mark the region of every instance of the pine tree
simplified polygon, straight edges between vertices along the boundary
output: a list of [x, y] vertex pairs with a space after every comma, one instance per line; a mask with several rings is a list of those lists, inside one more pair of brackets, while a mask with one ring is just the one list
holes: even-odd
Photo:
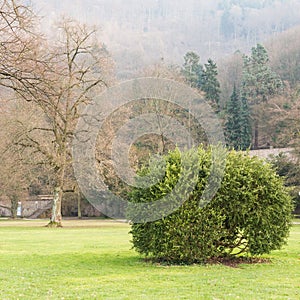
[[251, 129], [249, 119], [249, 110], [246, 98], [242, 97], [240, 100], [239, 93], [234, 85], [233, 92], [227, 105], [226, 111], [227, 115], [227, 120], [225, 124], [225, 134], [227, 146], [236, 150], [245, 150], [250, 147], [251, 139]]
[[217, 78], [218, 72], [216, 63], [214, 63], [212, 59], [209, 59], [207, 63], [205, 64], [205, 68], [202, 74], [202, 86], [201, 90], [205, 92], [205, 96], [207, 100], [211, 101], [217, 105], [219, 104], [220, 98], [220, 84]]
[[247, 99], [244, 95], [241, 96], [240, 125], [240, 150], [246, 150], [250, 148], [252, 137], [252, 133], [250, 117], [250, 111]]
[[283, 85], [282, 81], [276, 73], [272, 71], [269, 65], [269, 59], [267, 51], [261, 44], [257, 44], [257, 46], [252, 48], [251, 55], [250, 57], [245, 55], [243, 65], [242, 92], [247, 99], [251, 106], [252, 118], [254, 121], [254, 144], [253, 142], [254, 149], [258, 149], [258, 137], [259, 133], [258, 124], [258, 114], [259, 110], [258, 105], [264, 102], [267, 102], [270, 96], [274, 95], [282, 89]]
[[240, 103], [237, 91], [236, 86], [234, 86], [233, 92], [230, 98], [230, 100], [227, 104], [226, 110], [227, 116], [227, 120], [225, 126], [225, 132], [226, 142], [228, 147], [236, 149], [239, 147], [240, 131], [240, 118], [239, 120], [240, 114]]
[[185, 54], [184, 59], [184, 63], [181, 72], [184, 76], [187, 81], [191, 86], [192, 87], [199, 89], [201, 89], [201, 84], [202, 86], [201, 79], [203, 70], [203, 66], [200, 63], [200, 57], [195, 52], [191, 51]]
[[245, 55], [244, 58], [243, 73], [242, 84], [243, 88], [243, 92], [248, 98], [251, 102], [251, 104], [257, 104], [264, 101], [267, 101], [269, 97], [275, 94], [281, 89], [283, 85], [281, 80], [277, 74], [270, 69], [269, 62], [269, 57], [267, 51], [261, 44], [257, 44], [257, 46], [252, 48], [251, 56], [249, 57]]

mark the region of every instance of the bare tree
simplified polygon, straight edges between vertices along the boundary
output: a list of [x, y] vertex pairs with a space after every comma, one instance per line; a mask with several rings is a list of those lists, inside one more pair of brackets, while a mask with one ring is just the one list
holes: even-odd
[[[55, 172], [55, 180], [54, 197], [51, 221], [50, 226], [61, 226], [61, 203], [66, 183], [72, 178], [72, 162], [71, 145], [76, 124], [84, 106], [91, 102], [95, 92], [99, 92], [102, 87], [106, 86], [110, 76], [105, 77], [105, 75], [111, 68], [111, 61], [108, 54], [103, 45], [99, 44], [96, 40], [96, 31], [85, 26], [65, 19], [59, 28], [61, 36], [59, 42], [50, 49], [50, 53], [46, 60], [48, 69], [41, 74], [42, 86], [41, 92], [37, 90], [34, 98], [30, 100], [35, 102], [44, 114], [46, 119], [42, 127], [36, 127], [31, 129], [31, 133], [27, 134], [26, 138], [20, 141], [21, 147], [30, 147], [36, 152], [43, 155], [46, 162], [52, 167]], [[49, 137], [50, 145], [45, 144], [36, 139], [34, 131], [42, 131]], [[20, 94], [28, 100], [28, 91], [26, 90]]]
[[50, 226], [61, 226], [61, 203], [65, 186], [72, 177], [72, 162], [71, 145], [76, 124], [85, 105], [93, 101], [93, 95], [107, 85], [111, 78], [112, 62], [104, 45], [98, 42], [95, 29], [83, 25], [71, 20], [63, 20], [58, 27], [58, 38], [56, 42], [46, 40], [30, 31], [35, 18], [30, 9], [17, 3], [13, 0], [5, 0], [1, 9], [0, 31], [5, 35], [0, 51], [2, 58], [0, 64], [0, 84], [13, 90], [18, 97], [35, 105], [37, 113], [43, 116], [28, 128], [14, 140], [14, 145], [19, 147], [19, 152], [26, 148], [36, 159], [36, 164], [48, 165], [54, 173], [54, 198]]
[[40, 79], [38, 75], [39, 71], [44, 64], [38, 57], [37, 49], [39, 49], [40, 42], [42, 38], [42, 34], [36, 33], [34, 29], [36, 25], [37, 19], [30, 7], [23, 5], [21, 1], [15, 0], [2, 0], [0, 6], [0, 79], [0, 84], [17, 91], [21, 88], [25, 88], [29, 91], [36, 90]]
[[5, 208], [2, 204], [2, 207], [10, 210], [12, 218], [17, 218], [17, 212], [18, 202], [22, 200], [28, 196], [29, 188], [32, 182], [34, 182], [37, 175], [36, 170], [37, 168], [30, 152], [25, 149], [22, 151], [18, 151], [18, 147], [15, 147], [15, 142], [28, 128], [35, 117], [35, 111], [32, 110], [27, 103], [10, 100], [10, 94], [5, 93], [6, 95], [6, 102], [2, 98], [0, 111], [1, 115], [0, 124], [1, 129], [0, 136], [0, 196], [5, 198], [9, 201]]

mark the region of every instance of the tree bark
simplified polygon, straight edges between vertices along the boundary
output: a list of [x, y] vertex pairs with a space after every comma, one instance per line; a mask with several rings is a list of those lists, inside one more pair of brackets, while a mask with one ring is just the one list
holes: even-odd
[[46, 226], [51, 227], [62, 227], [62, 222], [61, 207], [63, 191], [61, 186], [57, 186], [54, 190], [53, 200], [51, 217], [50, 220], [49, 224]]
[[258, 142], [259, 136], [258, 121], [259, 120], [255, 119], [254, 124], [254, 150], [258, 149], [259, 145], [259, 140]]
[[18, 197], [15, 195], [14, 194], [11, 198], [11, 206], [10, 211], [11, 209], [11, 215], [12, 219], [16, 219], [17, 217], [18, 201]]
[[81, 219], [82, 218], [81, 207], [81, 193], [79, 190], [77, 194], [78, 209], [78, 219]]

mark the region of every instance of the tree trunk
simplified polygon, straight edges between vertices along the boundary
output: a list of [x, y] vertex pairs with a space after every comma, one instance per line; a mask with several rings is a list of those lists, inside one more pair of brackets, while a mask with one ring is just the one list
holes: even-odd
[[18, 201], [18, 197], [15, 195], [14, 194], [11, 198], [11, 209], [10, 207], [11, 213], [11, 217], [14, 219], [18, 218], [17, 217]]
[[53, 201], [51, 218], [49, 223], [46, 227], [62, 227], [62, 216], [61, 212], [62, 204], [63, 192], [65, 175], [66, 163], [66, 148], [60, 145], [61, 148], [63, 148], [63, 151], [61, 151], [60, 169], [58, 170], [57, 175], [56, 187], [54, 189]]
[[82, 218], [81, 207], [81, 193], [82, 192], [78, 191], [77, 196], [78, 210], [78, 219], [81, 219]]
[[255, 118], [254, 125], [254, 150], [258, 149], [259, 145], [258, 139], [259, 137], [258, 121], [257, 119], [256, 119]]
[[54, 190], [53, 200], [51, 217], [50, 220], [49, 224], [46, 226], [51, 227], [62, 227], [62, 222], [61, 207], [63, 191], [62, 188], [63, 187], [57, 186]]

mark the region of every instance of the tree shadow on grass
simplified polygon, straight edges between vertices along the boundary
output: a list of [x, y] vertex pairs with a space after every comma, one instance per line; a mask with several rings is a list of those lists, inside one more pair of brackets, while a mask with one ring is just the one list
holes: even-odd
[[267, 258], [255, 257], [237, 257], [231, 256], [233, 257], [227, 256], [229, 257], [225, 257], [221, 258], [219, 257], [213, 258], [211, 258], [204, 262], [196, 262], [190, 263], [182, 262], [174, 261], [176, 262], [171, 262], [163, 259], [145, 258], [141, 259], [145, 262], [148, 263], [155, 265], [164, 266], [171, 266], [204, 265], [222, 265], [234, 268], [237, 268], [245, 264], [264, 264], [271, 263], [271, 259]]

